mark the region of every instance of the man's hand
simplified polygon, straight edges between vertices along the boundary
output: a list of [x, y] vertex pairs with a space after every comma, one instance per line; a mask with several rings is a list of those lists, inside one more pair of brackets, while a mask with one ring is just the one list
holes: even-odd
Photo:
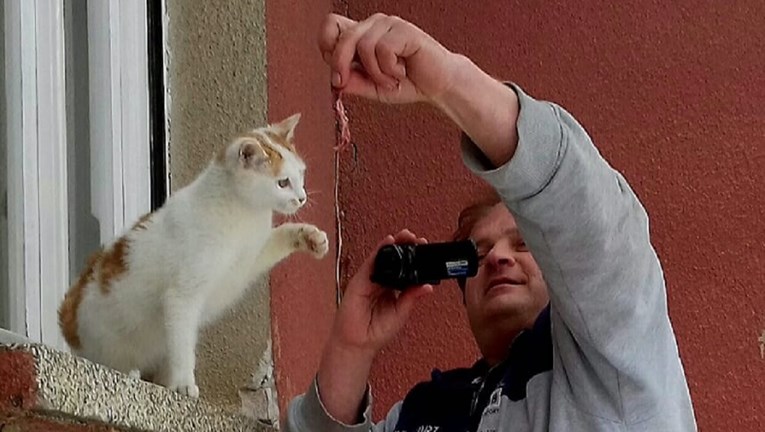
[[408, 319], [418, 299], [433, 292], [433, 287], [429, 285], [411, 287], [401, 292], [382, 287], [370, 281], [374, 259], [379, 248], [387, 244], [400, 243], [426, 243], [425, 239], [417, 237], [406, 229], [394, 236], [387, 236], [367, 258], [348, 284], [336, 316], [333, 329], [324, 351], [318, 373], [318, 385], [322, 402], [332, 416], [346, 424], [354, 424], [358, 419], [359, 409], [365, 390], [371, 365], [376, 354], [401, 330]]
[[319, 46], [323, 57], [332, 70], [332, 82], [334, 86], [349, 93], [389, 103], [433, 102], [446, 92], [453, 83], [453, 64], [456, 60], [456, 56], [419, 28], [403, 19], [378, 13], [361, 22], [357, 22], [342, 16], [331, 14], [324, 21], [319, 32]]
[[518, 99], [514, 91], [487, 74], [466, 57], [451, 52], [429, 35], [414, 25], [399, 18], [378, 13], [359, 22], [334, 14], [328, 15], [321, 26], [318, 42], [324, 60], [331, 68], [333, 86], [347, 93], [387, 103], [429, 102], [450, 117], [477, 145], [495, 168], [505, 164], [514, 154], [518, 140], [516, 125], [519, 111]]
[[378, 250], [385, 245], [396, 243], [400, 244], [427, 243], [424, 238], [419, 239], [408, 230], [403, 230], [394, 237], [389, 236], [383, 240], [367, 258], [348, 284], [337, 314], [333, 335], [336, 342], [348, 348], [368, 353], [372, 357], [389, 342], [393, 339], [406, 322], [418, 298], [432, 292], [433, 287], [429, 285], [411, 287], [402, 292], [382, 287], [370, 281], [374, 259]]

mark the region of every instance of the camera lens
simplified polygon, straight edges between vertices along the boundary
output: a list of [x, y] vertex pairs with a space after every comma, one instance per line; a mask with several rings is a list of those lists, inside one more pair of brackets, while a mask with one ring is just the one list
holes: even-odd
[[401, 290], [408, 286], [426, 284], [424, 283], [436, 284], [444, 279], [473, 277], [477, 272], [478, 264], [477, 250], [473, 241], [467, 241], [410, 245], [386, 245], [379, 250], [375, 259], [371, 280], [379, 285]]
[[412, 264], [414, 253], [414, 245], [395, 245], [386, 245], [379, 250], [374, 263], [374, 271], [372, 275], [372, 281], [381, 285], [388, 286], [400, 286], [414, 283], [417, 277], [413, 274]]

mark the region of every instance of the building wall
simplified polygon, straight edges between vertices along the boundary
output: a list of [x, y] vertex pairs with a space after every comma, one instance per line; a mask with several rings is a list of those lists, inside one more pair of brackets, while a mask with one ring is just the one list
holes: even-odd
[[[0, 176], [0, 298], [8, 298], [8, 263], [8, 243], [7, 186], [7, 175], [4, 174]], [[7, 137], [7, 131], [6, 127], [7, 121], [5, 81], [5, 72], [0, 75], [0, 120], [0, 136]], [[7, 303], [0, 306], [0, 328], [8, 328], [10, 324], [10, 311]], [[8, 173], [7, 162], [7, 145], [3, 144], [0, 149], [0, 168], [4, 173]], [[0, 32], [0, 64], [5, 64], [5, 31]], [[0, 22], [4, 23], [5, 17], [5, 3], [0, 4]]]
[[[169, 136], [171, 189], [175, 191], [191, 182], [207, 165], [214, 151], [228, 144], [228, 140], [243, 131], [264, 125], [267, 119], [267, 102], [265, 0], [188, 2], [184, 0], [167, 0], [167, 53], [170, 102], [168, 113], [170, 120]], [[240, 407], [239, 388], [245, 385], [266, 350], [270, 334], [270, 298], [267, 280], [263, 280], [250, 290], [241, 303], [219, 322], [204, 332], [197, 350], [197, 378], [203, 398], [233, 409]]]
[[[761, 190], [765, 180], [765, 119], [762, 106], [765, 96], [765, 36], [762, 27], [765, 3], [753, 0], [723, 3], [628, 1], [613, 3], [591, 1], [547, 3], [513, 0], [476, 3], [460, 1], [370, 0], [355, 2], [335, 0], [334, 8], [360, 20], [379, 10], [414, 21], [453, 50], [467, 54], [494, 76], [520, 83], [531, 95], [561, 103], [585, 125], [606, 158], [627, 177], [650, 213], [653, 240], [666, 272], [670, 313], [677, 335], [701, 431], [757, 430], [765, 418], [760, 407], [765, 406], [765, 361], [761, 357], [757, 339], [765, 326], [764, 266], [765, 204]], [[384, 107], [354, 101], [349, 104], [352, 140], [358, 147], [358, 161], [354, 163], [349, 153], [343, 157], [340, 204], [344, 215], [344, 274], [349, 275], [381, 237], [405, 227], [432, 240], [445, 239], [452, 232], [457, 212], [480, 187], [461, 164], [458, 153], [458, 132], [441, 116], [422, 107]], [[403, 332], [377, 360], [371, 377], [377, 403], [374, 415], [378, 418], [416, 382], [428, 378], [431, 369], [470, 365], [476, 357], [456, 285], [447, 284], [437, 287], [435, 295], [421, 304]]]
[[306, 390], [317, 370], [321, 351], [329, 331], [336, 306], [335, 258], [336, 252], [334, 209], [334, 160], [335, 126], [329, 82], [329, 73], [318, 53], [316, 35], [321, 21], [331, 9], [330, 0], [267, 0], [268, 70], [269, 120], [275, 121], [298, 111], [303, 114], [296, 133], [297, 149], [307, 162], [307, 188], [309, 192], [309, 203], [300, 216], [300, 220], [315, 224], [328, 233], [331, 246], [328, 255], [319, 262], [302, 255], [294, 255], [281, 266], [271, 272], [271, 299], [274, 355], [280, 404], [283, 408], [292, 397]]

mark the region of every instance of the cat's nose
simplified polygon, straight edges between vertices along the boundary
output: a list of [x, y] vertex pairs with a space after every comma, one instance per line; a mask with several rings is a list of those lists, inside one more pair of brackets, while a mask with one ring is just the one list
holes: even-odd
[[301, 197], [297, 199], [299, 200], [298, 201], [300, 205], [304, 204], [306, 201], [306, 197]]

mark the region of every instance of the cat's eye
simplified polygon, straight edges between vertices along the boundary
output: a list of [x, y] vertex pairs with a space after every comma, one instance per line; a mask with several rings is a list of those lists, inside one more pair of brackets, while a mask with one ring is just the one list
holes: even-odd
[[277, 182], [277, 186], [280, 188], [285, 188], [289, 186], [290, 186], [290, 180], [287, 178], [283, 179], [279, 179]]

